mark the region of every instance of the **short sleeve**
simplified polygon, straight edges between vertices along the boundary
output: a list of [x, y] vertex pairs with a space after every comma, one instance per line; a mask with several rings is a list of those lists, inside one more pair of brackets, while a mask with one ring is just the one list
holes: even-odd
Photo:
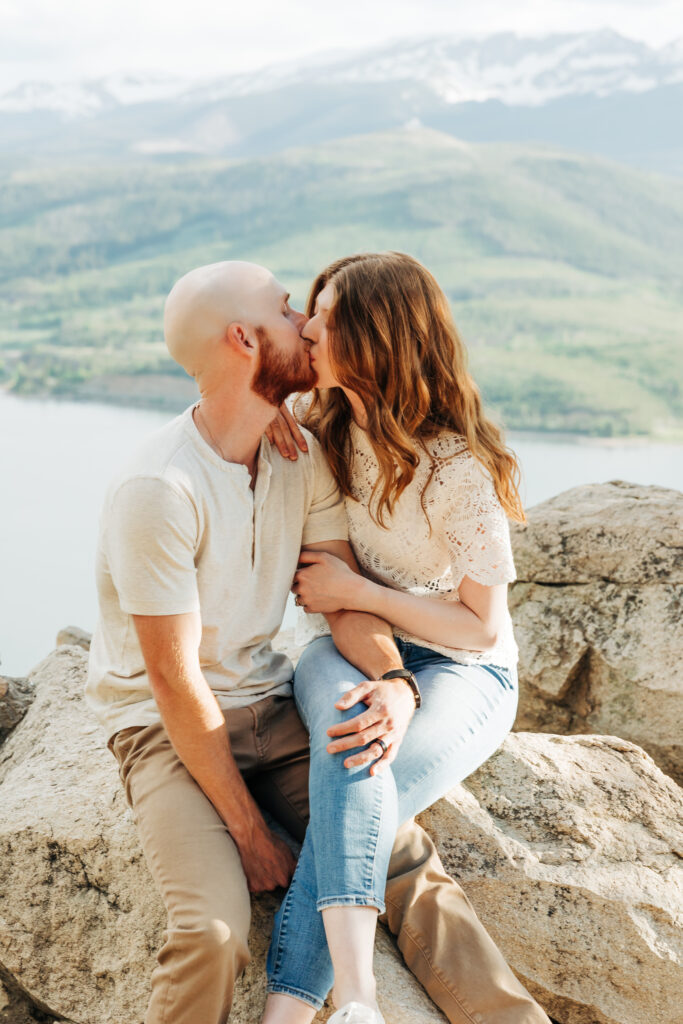
[[302, 419], [308, 411], [313, 401], [313, 391], [292, 393], [285, 401], [285, 403], [292, 414], [298, 420]]
[[139, 477], [126, 481], [114, 492], [108, 514], [105, 544], [109, 568], [122, 610], [127, 614], [154, 615], [180, 614], [200, 610], [195, 563], [197, 539], [197, 517], [191, 500], [165, 481], [154, 477]]
[[453, 578], [458, 586], [466, 575], [477, 583], [490, 586], [514, 581], [516, 577], [507, 518], [498, 497], [493, 483], [485, 468], [468, 452], [463, 459], [456, 460], [452, 474], [444, 473], [444, 484], [450, 475], [447, 488], [449, 499], [442, 507], [442, 523], [451, 560]]
[[314, 475], [313, 494], [304, 525], [302, 540], [303, 545], [333, 540], [348, 540], [348, 531], [346, 513], [343, 499], [320, 445], [308, 431], [306, 437], [312, 461]]

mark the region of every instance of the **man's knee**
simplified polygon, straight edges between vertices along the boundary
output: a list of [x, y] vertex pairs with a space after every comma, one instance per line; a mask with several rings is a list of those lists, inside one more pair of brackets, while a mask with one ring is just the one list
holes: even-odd
[[152, 978], [152, 994], [144, 1024], [161, 1024], [172, 1019], [178, 1023], [227, 1020], [236, 982], [249, 960], [246, 937], [217, 916], [207, 915], [183, 926], [169, 927], [165, 934], [165, 942], [158, 954], [158, 964]]
[[169, 937], [174, 945], [184, 947], [196, 959], [220, 974], [225, 972], [236, 977], [246, 966], [250, 958], [247, 941], [246, 929], [236, 928], [218, 916], [208, 916], [197, 921], [195, 927], [174, 929]]
[[229, 959], [241, 964], [240, 971], [247, 964], [250, 958], [247, 941], [247, 936], [239, 932], [225, 921], [217, 917], [213, 917], [205, 922], [200, 931], [202, 948], [205, 954], [214, 959]]

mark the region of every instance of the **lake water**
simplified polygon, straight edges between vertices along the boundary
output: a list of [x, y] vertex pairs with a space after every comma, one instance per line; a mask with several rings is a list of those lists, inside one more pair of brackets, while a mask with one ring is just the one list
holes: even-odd
[[[52, 650], [58, 630], [70, 623], [92, 631], [97, 616], [93, 570], [99, 510], [107, 482], [140, 439], [168, 420], [170, 414], [104, 405], [22, 399], [0, 392], [0, 477], [4, 484], [0, 507], [0, 673], [21, 676]], [[510, 435], [509, 442], [520, 458], [525, 476], [525, 499], [527, 507], [578, 484], [619, 479], [683, 489], [683, 445], [558, 440]]]

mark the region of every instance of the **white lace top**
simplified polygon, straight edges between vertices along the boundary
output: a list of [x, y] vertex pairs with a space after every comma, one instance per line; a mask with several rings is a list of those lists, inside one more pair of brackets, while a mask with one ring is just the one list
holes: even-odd
[[[464, 438], [447, 429], [427, 444], [435, 467], [421, 506], [420, 498], [432, 467], [427, 455], [421, 459], [412, 481], [399, 498], [391, 515], [385, 514], [386, 529], [379, 526], [370, 514], [372, 488], [380, 470], [366, 432], [352, 422], [350, 432], [353, 457], [352, 481], [353, 497], [345, 499], [350, 541], [364, 575], [385, 586], [441, 601], [458, 601], [458, 587], [466, 575], [483, 586], [511, 582], [515, 577], [508, 523], [487, 470], [470, 454]], [[484, 652], [452, 648], [430, 642], [395, 627], [396, 636], [447, 655], [461, 664], [476, 663], [512, 667], [518, 659], [509, 612], [497, 646]], [[302, 644], [329, 631], [323, 616], [300, 613], [297, 629], [297, 641]]]

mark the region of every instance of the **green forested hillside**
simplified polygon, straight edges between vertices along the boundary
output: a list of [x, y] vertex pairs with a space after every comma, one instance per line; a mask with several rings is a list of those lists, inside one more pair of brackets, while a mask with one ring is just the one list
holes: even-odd
[[464, 144], [438, 133], [419, 130], [363, 137], [247, 162], [201, 161], [15, 171], [0, 178], [0, 380], [17, 391], [41, 390], [153, 402], [163, 395], [182, 402], [183, 384], [166, 357], [161, 334], [162, 300], [176, 277], [199, 263], [226, 258], [252, 259], [270, 266], [301, 304], [311, 279], [324, 263], [351, 250], [394, 248], [412, 252], [434, 271], [452, 302], [456, 320], [470, 348], [472, 368], [492, 409], [511, 427], [618, 435], [638, 433], [679, 437], [683, 432], [683, 183], [628, 169], [599, 159], [539, 148]]

